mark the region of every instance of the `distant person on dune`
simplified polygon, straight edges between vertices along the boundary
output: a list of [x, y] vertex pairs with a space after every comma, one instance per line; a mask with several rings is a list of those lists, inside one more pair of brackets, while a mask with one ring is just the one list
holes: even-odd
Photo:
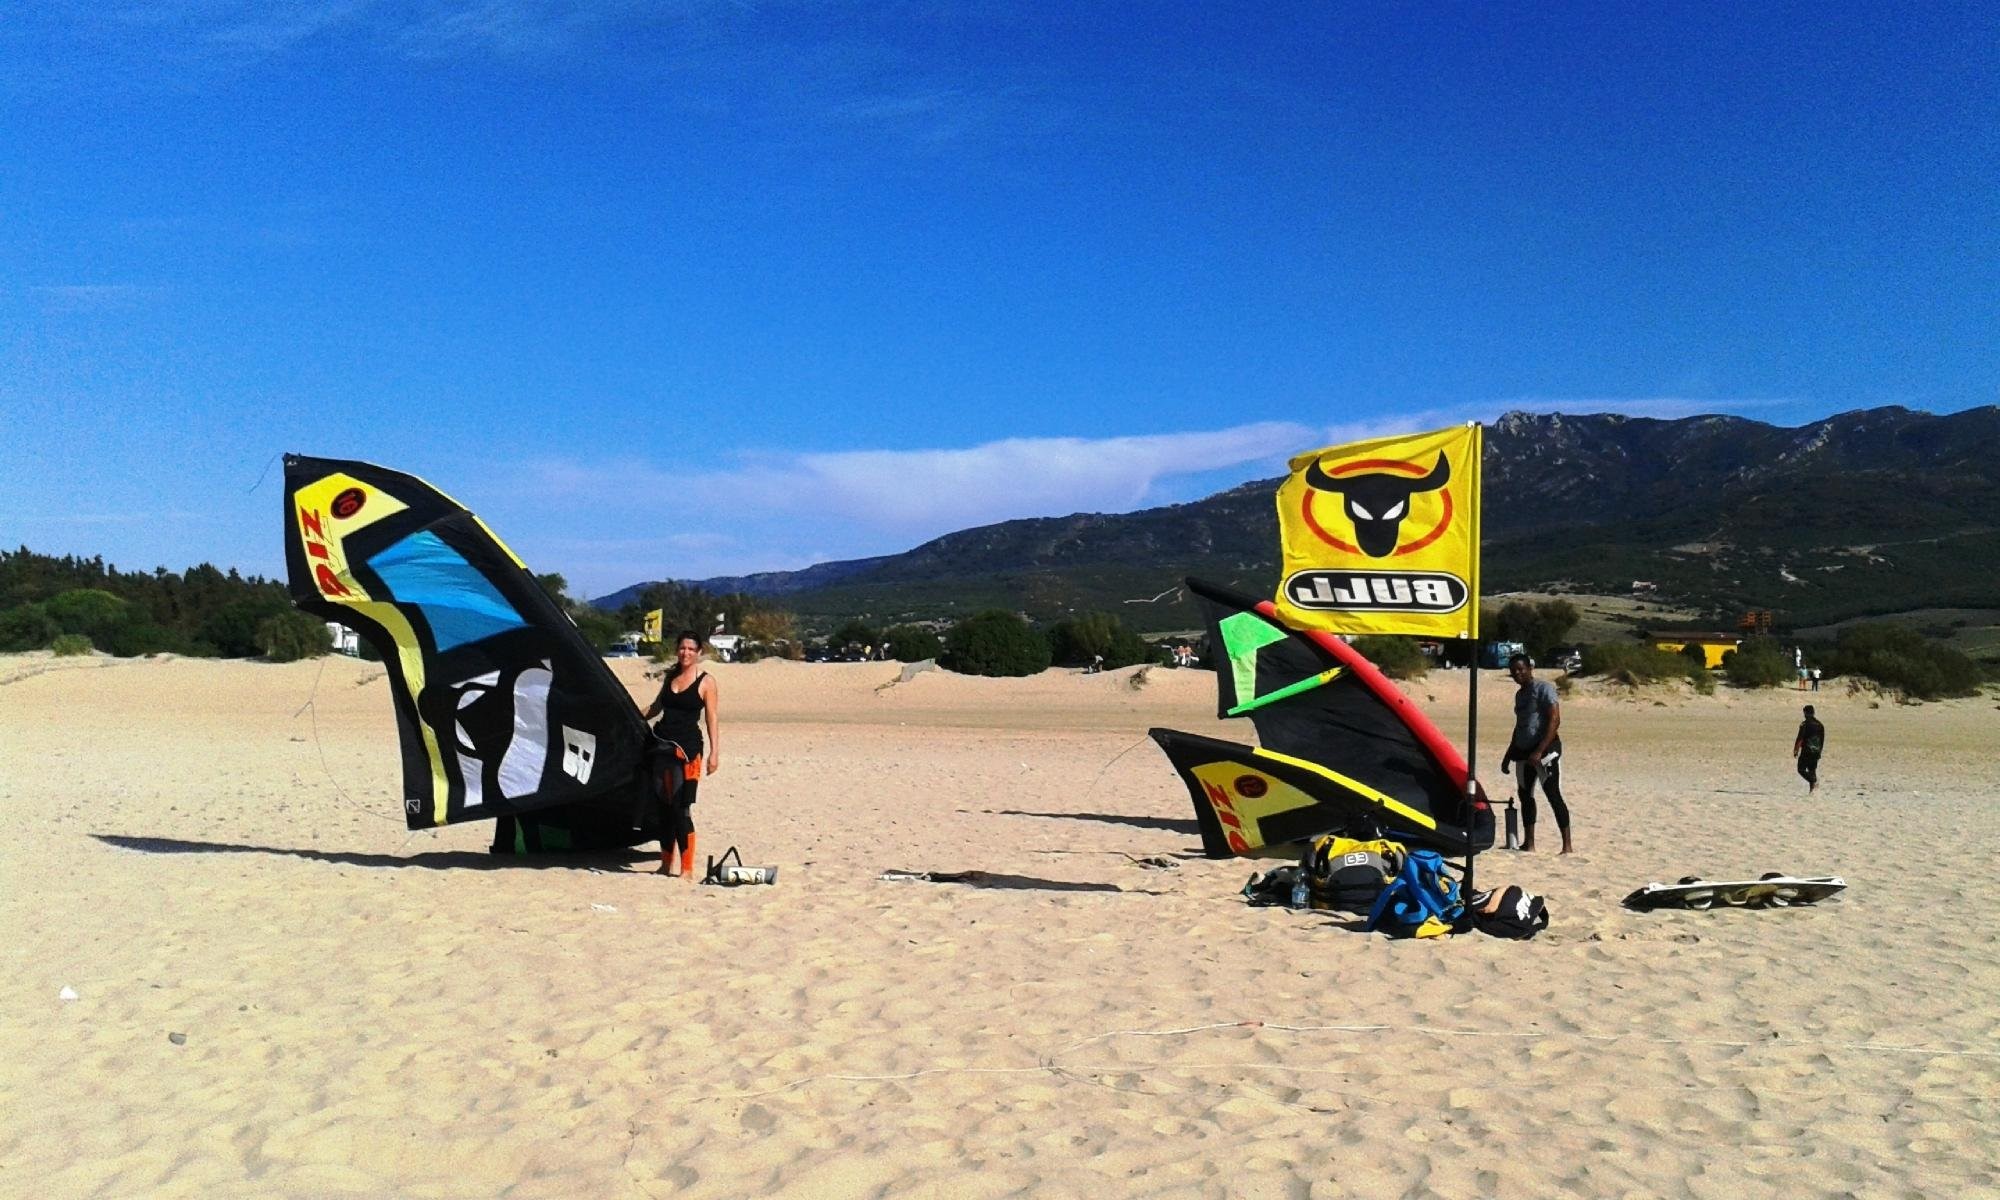
[[1556, 688], [1546, 680], [1534, 680], [1532, 663], [1525, 654], [1514, 654], [1509, 660], [1509, 673], [1518, 686], [1515, 702], [1515, 728], [1500, 769], [1506, 775], [1515, 763], [1521, 764], [1516, 787], [1524, 828], [1523, 851], [1533, 851], [1537, 811], [1534, 786], [1540, 781], [1553, 811], [1562, 841], [1561, 855], [1573, 853], [1569, 813], [1560, 788], [1560, 706]]
[[1809, 704], [1803, 707], [1803, 719], [1799, 727], [1793, 750], [1798, 774], [1808, 783], [1809, 794], [1817, 790], [1817, 767], [1824, 747], [1825, 731], [1821, 722], [1816, 718], [1814, 706]]

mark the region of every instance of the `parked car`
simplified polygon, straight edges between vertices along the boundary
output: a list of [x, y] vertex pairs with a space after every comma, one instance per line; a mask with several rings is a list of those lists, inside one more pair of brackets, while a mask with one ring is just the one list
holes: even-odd
[[638, 657], [635, 647], [621, 643], [613, 645], [605, 650], [603, 656], [607, 658], [615, 658]]

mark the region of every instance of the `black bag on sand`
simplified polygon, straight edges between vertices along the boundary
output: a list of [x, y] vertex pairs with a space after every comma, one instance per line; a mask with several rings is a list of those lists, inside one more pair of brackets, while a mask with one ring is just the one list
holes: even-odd
[[1302, 869], [1298, 864], [1279, 867], [1267, 873], [1252, 875], [1241, 892], [1250, 906], [1291, 906], [1295, 885], [1301, 880]]
[[1462, 923], [1492, 936], [1520, 940], [1530, 939], [1549, 925], [1549, 914], [1544, 900], [1514, 884], [1488, 892], [1474, 892], [1468, 899]]

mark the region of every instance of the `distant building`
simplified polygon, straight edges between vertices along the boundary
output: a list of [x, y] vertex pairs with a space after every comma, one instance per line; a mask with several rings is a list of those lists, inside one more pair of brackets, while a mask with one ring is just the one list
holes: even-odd
[[1701, 646], [1705, 667], [1712, 669], [1721, 666], [1723, 657], [1739, 647], [1742, 639], [1738, 634], [1726, 633], [1676, 632], [1649, 633], [1645, 639], [1655, 647], [1674, 653], [1682, 653], [1688, 645]]
[[1634, 595], [1649, 594], [1656, 593], [1658, 589], [1657, 583], [1652, 581], [1634, 580], [1631, 585], [1631, 590]]
[[334, 652], [358, 657], [360, 653], [360, 639], [356, 632], [337, 622], [327, 622], [327, 628], [332, 640], [332, 648]]

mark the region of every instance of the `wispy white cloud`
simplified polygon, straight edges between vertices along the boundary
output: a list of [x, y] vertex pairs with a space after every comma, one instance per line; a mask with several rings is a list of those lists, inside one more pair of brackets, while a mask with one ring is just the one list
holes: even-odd
[[741, 466], [690, 472], [633, 461], [601, 466], [546, 461], [533, 467], [531, 486], [550, 496], [574, 500], [672, 496], [716, 510], [736, 513], [803, 514], [842, 518], [885, 531], [940, 532], [1007, 519], [1088, 511], [1125, 511], [1145, 503], [1162, 478], [1280, 458], [1314, 442], [1318, 432], [1298, 423], [1267, 422], [1219, 430], [1104, 438], [1012, 438], [966, 448], [746, 455]]
[[215, 513], [175, 510], [146, 509], [133, 511], [114, 511], [10, 514], [10, 523], [32, 530], [37, 527], [79, 527], [145, 525], [154, 526], [166, 523], [212, 522], [218, 519]]
[[[118, 86], [199, 87], [216, 75], [282, 69], [288, 56], [326, 49], [418, 63], [471, 63], [626, 80], [663, 105], [756, 127], [769, 136], [823, 136], [842, 130], [876, 136], [919, 155], [958, 145], [983, 134], [1026, 139], [1044, 134], [1060, 116], [1047, 99], [1024, 90], [1018, 76], [970, 83], [913, 48], [912, 20], [867, 5], [713, 0], [309, 0], [277, 6], [246, 0], [166, 0], [112, 7], [83, 0], [51, 0], [17, 23], [0, 22], [0, 37], [22, 44], [43, 88], [80, 89], [93, 71], [112, 73]], [[959, 22], [1013, 19], [1002, 14], [970, 13], [947, 18]]]
[[500, 469], [514, 476], [503, 489], [537, 511], [573, 511], [601, 528], [673, 530], [677, 536], [637, 535], [558, 547], [576, 567], [578, 581], [607, 590], [642, 577], [695, 577], [797, 568], [821, 561], [898, 552], [936, 536], [1000, 521], [1090, 511], [1127, 511], [1159, 502], [1156, 492], [1167, 479], [1236, 467], [1248, 477], [1280, 471], [1285, 456], [1320, 443], [1323, 430], [1291, 422], [1267, 422], [1217, 430], [1102, 438], [1014, 438], [963, 448], [796, 453], [746, 452], [732, 465], [690, 468], [631, 459], [599, 464], [557, 459]]
[[32, 286], [25, 290], [50, 311], [66, 313], [84, 313], [134, 309], [157, 303], [167, 295], [167, 289], [163, 286], [128, 284], [93, 284], [89, 285], [66, 285]]
[[1783, 407], [1802, 403], [1798, 397], [1697, 398], [1673, 396], [1648, 397], [1523, 397], [1504, 402], [1502, 411], [1574, 414], [1612, 413], [1632, 417], [1674, 419], [1700, 415], [1731, 414]]
[[1380, 413], [1361, 420], [1336, 423], [1326, 428], [1324, 445], [1332, 445], [1416, 431], [1436, 429], [1471, 421], [1491, 424], [1507, 412], [1576, 415], [1604, 414], [1665, 419], [1712, 414], [1736, 414], [1797, 404], [1794, 398], [1756, 398], [1702, 399], [1668, 396], [1636, 397], [1536, 397], [1477, 400], [1461, 404]]
[[272, 6], [252, 5], [234, 8], [212, 4], [175, 5], [165, 6], [197, 40], [257, 57], [273, 55], [350, 26], [373, 7], [371, 0], [322, 0], [316, 3], [298, 3]]

